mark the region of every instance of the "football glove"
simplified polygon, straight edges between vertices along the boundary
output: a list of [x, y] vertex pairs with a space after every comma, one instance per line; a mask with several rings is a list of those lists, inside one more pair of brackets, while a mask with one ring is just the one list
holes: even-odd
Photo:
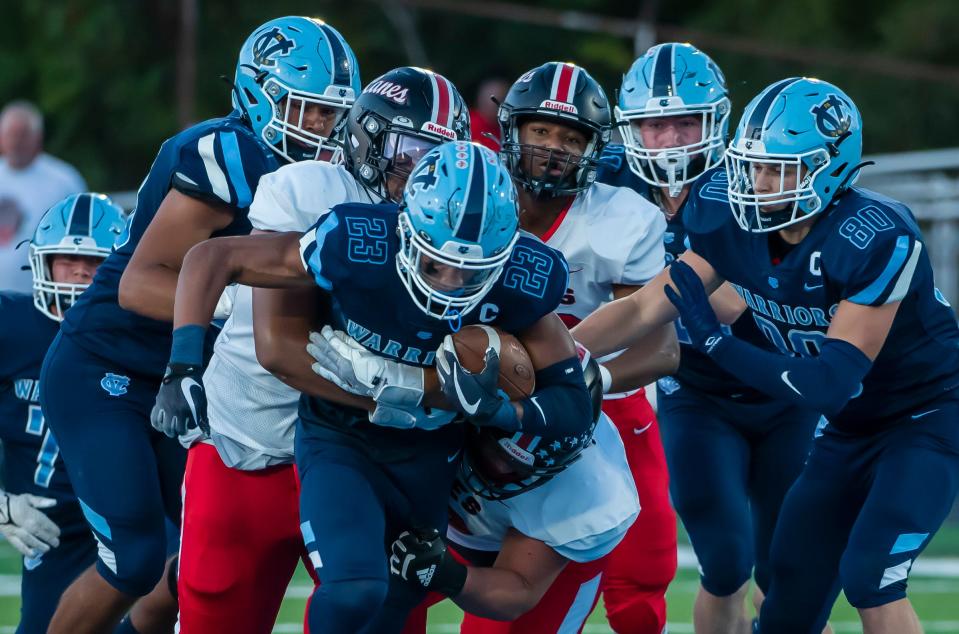
[[26, 557], [34, 558], [59, 545], [60, 529], [47, 515], [38, 509], [51, 508], [58, 502], [54, 499], [27, 494], [16, 495], [0, 491], [0, 531], [15, 548]]
[[415, 408], [421, 402], [424, 390], [424, 373], [422, 368], [392, 360], [369, 351], [346, 333], [324, 325], [320, 333], [311, 332], [307, 352], [317, 361], [311, 366], [315, 373], [346, 391], [360, 396], [371, 397], [378, 403], [403, 409]]
[[720, 323], [710, 303], [701, 280], [694, 270], [684, 262], [679, 260], [672, 263], [669, 270], [673, 285], [678, 289], [679, 295], [668, 283], [664, 288], [666, 296], [679, 312], [682, 323], [689, 335], [692, 345], [697, 349], [707, 354], [723, 339], [723, 334]]
[[497, 351], [492, 347], [487, 348], [484, 359], [485, 363], [483, 370], [477, 373], [473, 373], [463, 367], [458, 358], [452, 336], [446, 335], [436, 355], [436, 366], [438, 379], [445, 397], [452, 407], [466, 416], [468, 420], [480, 426], [493, 425], [500, 426], [503, 419], [516, 421], [515, 411], [506, 394], [498, 386], [500, 361]]
[[206, 436], [210, 436], [210, 428], [207, 416], [207, 401], [202, 380], [202, 368], [194, 365], [171, 363], [167, 366], [150, 418], [152, 426], [169, 437], [174, 438], [198, 427]]
[[438, 592], [449, 597], [457, 597], [465, 585], [468, 569], [453, 558], [447, 550], [446, 544], [435, 529], [415, 529], [401, 533], [391, 546], [390, 574], [425, 590]]

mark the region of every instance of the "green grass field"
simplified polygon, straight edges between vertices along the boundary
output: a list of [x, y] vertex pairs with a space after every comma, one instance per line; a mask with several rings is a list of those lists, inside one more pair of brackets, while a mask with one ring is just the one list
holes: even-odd
[[[910, 580], [910, 596], [928, 634], [959, 633], [959, 576], [954, 571], [948, 576], [927, 576], [914, 572]], [[18, 620], [19, 603], [18, 584], [20, 561], [17, 553], [6, 543], [0, 543], [0, 634], [12, 632]], [[693, 600], [699, 583], [695, 570], [681, 568], [668, 593], [669, 630], [675, 634], [692, 633], [691, 617]], [[310, 588], [309, 577], [301, 567], [297, 572], [281, 610], [274, 633], [300, 633], [304, 607]], [[927, 549], [922, 559], [945, 557], [959, 558], [959, 523], [953, 523], [943, 528]], [[447, 601], [430, 609], [429, 634], [449, 634], [457, 631], [461, 612], [451, 602]], [[837, 634], [861, 632], [855, 610], [841, 598], [835, 607], [830, 621]], [[585, 631], [590, 634], [610, 632], [606, 625], [601, 603], [589, 620]], [[959, 567], [959, 559], [953, 561], [953, 567]]]

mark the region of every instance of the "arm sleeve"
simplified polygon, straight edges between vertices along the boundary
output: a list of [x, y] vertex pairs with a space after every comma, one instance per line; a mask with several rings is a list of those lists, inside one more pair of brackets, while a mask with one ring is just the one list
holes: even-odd
[[711, 349], [709, 355], [720, 367], [749, 385], [773, 397], [792, 402], [831, 417], [843, 409], [848, 401], [858, 395], [862, 388], [862, 380], [873, 365], [867, 356], [851, 344], [841, 339], [825, 339], [818, 357], [791, 357], [763, 350], [742, 340], [726, 335]]
[[170, 185], [182, 193], [207, 202], [227, 205], [241, 209], [249, 208], [260, 177], [272, 168], [263, 150], [244, 134], [229, 129], [212, 131], [185, 144], [180, 149], [179, 160]]
[[520, 428], [523, 432], [550, 438], [560, 438], [582, 434], [592, 422], [591, 398], [586, 386], [581, 365], [575, 356], [538, 371], [536, 375], [536, 388], [530, 397], [522, 400], [523, 412]]

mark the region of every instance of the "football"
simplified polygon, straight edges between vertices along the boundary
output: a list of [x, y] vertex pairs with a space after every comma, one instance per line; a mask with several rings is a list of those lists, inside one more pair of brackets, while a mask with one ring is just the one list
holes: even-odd
[[483, 370], [485, 362], [485, 353], [492, 337], [495, 346], [495, 338], [499, 340], [500, 371], [498, 384], [513, 401], [528, 397], [533, 393], [535, 385], [535, 372], [530, 358], [526, 350], [516, 337], [493, 327], [482, 325], [472, 325], [464, 327], [452, 336], [457, 355], [463, 367], [471, 372], [477, 373]]

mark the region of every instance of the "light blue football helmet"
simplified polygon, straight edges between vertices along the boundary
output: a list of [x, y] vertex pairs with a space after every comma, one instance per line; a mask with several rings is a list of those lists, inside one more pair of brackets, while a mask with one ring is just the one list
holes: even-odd
[[[789, 78], [770, 85], [752, 100], [746, 108], [726, 155], [729, 199], [736, 220], [743, 229], [754, 232], [774, 231], [803, 220], [826, 209], [841, 192], [855, 182], [862, 157], [862, 118], [851, 98], [834, 85], [821, 80], [806, 78]], [[758, 189], [755, 185], [757, 173], [769, 173], [779, 177], [764, 178]]]
[[51, 319], [61, 321], [64, 312], [88, 286], [88, 284], [58, 283], [53, 280], [49, 257], [57, 255], [76, 255], [106, 258], [111, 252], [114, 242], [124, 229], [126, 216], [123, 210], [105, 195], [94, 193], [73, 194], [54, 205], [42, 217], [29, 244], [29, 262], [33, 277], [33, 294], [35, 307]]
[[[693, 45], [681, 43], [663, 43], [651, 48], [635, 62], [624, 76], [614, 113], [617, 120], [628, 124], [620, 128], [623, 137], [627, 162], [631, 170], [650, 185], [668, 189], [670, 196], [677, 197], [685, 185], [692, 182], [705, 171], [721, 163], [728, 133], [731, 106], [724, 76], [712, 59]], [[670, 148], [648, 148], [644, 146], [639, 127], [643, 119], [690, 115], [700, 117], [702, 126], [698, 141]]]
[[[296, 16], [273, 19], [257, 28], [248, 38], [241, 49], [234, 79], [233, 105], [246, 114], [254, 131], [280, 156], [289, 161], [324, 159], [339, 162], [342, 156], [343, 119], [361, 89], [358, 63], [352, 50], [340, 33], [320, 20]], [[329, 138], [310, 131], [303, 123], [308, 106], [316, 106], [339, 110], [337, 124]]]
[[396, 260], [399, 276], [416, 304], [428, 315], [441, 320], [456, 320], [476, 307], [497, 281], [518, 238], [517, 194], [510, 173], [496, 153], [478, 144], [465, 141], [446, 142], [431, 150], [416, 164], [406, 183], [398, 221], [401, 245]]

